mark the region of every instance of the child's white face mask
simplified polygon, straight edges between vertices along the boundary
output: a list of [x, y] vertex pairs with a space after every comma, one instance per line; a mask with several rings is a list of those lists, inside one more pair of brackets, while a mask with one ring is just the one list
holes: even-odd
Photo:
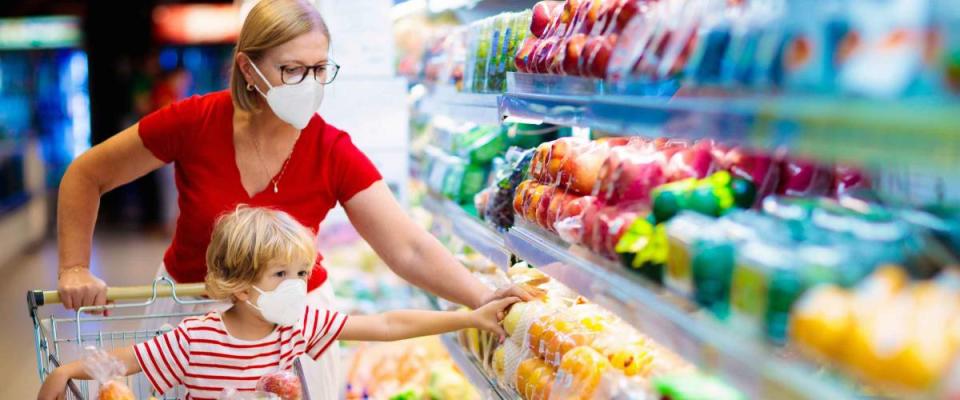
[[281, 282], [273, 291], [264, 291], [254, 286], [252, 287], [260, 293], [255, 305], [247, 299], [247, 303], [259, 310], [265, 320], [283, 326], [290, 326], [296, 324], [303, 315], [307, 302], [307, 285], [305, 281], [301, 279], [288, 279]]

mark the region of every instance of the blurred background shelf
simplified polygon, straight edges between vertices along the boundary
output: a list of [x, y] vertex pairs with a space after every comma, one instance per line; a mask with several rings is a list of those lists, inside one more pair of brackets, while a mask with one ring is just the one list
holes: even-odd
[[809, 363], [757, 339], [739, 336], [706, 315], [702, 315], [693, 304], [654, 285], [645, 278], [579, 247], [566, 245], [553, 235], [534, 227], [516, 226], [505, 233], [500, 234], [450, 201], [428, 196], [423, 205], [438, 218], [446, 220], [455, 228], [455, 234], [480, 253], [492, 258], [512, 254], [538, 268], [583, 296], [611, 311], [659, 343], [702, 368], [727, 379], [751, 398], [780, 399], [853, 399], [858, 397], [854, 389], [840, 377], [820, 371]]

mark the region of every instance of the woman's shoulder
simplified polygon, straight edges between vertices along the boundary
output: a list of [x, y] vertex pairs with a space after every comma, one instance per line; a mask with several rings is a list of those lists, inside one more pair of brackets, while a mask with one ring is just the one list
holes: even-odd
[[179, 101], [173, 104], [181, 111], [193, 111], [199, 114], [203, 114], [207, 112], [221, 110], [226, 107], [232, 107], [232, 101], [230, 92], [225, 90], [202, 94], [195, 94]]

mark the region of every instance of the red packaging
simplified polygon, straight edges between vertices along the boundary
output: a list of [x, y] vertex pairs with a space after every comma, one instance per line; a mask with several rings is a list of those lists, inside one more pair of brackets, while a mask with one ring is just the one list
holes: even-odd
[[531, 37], [527, 37], [514, 59], [516, 67], [519, 72], [524, 72], [526, 73], [531, 72], [531, 56], [538, 43], [538, 39]]
[[834, 172], [834, 180], [831, 192], [832, 196], [842, 196], [850, 191], [857, 189], [863, 189], [872, 187], [868, 176], [861, 170], [850, 166], [836, 165]]
[[595, 214], [601, 205], [594, 196], [583, 196], [577, 197], [568, 203], [564, 204], [562, 209], [554, 226], [561, 238], [567, 242], [579, 244], [584, 242], [585, 227], [583, 223], [585, 216]]
[[599, 199], [609, 204], [616, 204], [627, 201], [649, 202], [649, 196], [653, 188], [667, 182], [664, 170], [666, 160], [664, 153], [654, 150], [650, 147], [643, 148], [636, 146], [625, 146], [613, 149], [600, 169], [594, 194]]
[[592, 227], [584, 230], [590, 232], [591, 236], [584, 235], [585, 245], [595, 252], [607, 258], [616, 260], [616, 244], [632, 223], [645, 210], [645, 206], [635, 203], [624, 205], [603, 207], [583, 221], [585, 227]]
[[608, 146], [598, 143], [591, 143], [591, 145], [580, 148], [578, 152], [572, 154], [562, 166], [559, 182], [561, 186], [582, 195], [584, 195], [592, 193], [602, 166], [604, 162], [608, 157], [611, 150]]
[[717, 167], [714, 163], [714, 157], [712, 153], [712, 142], [708, 141], [701, 141], [692, 147], [681, 150], [672, 155], [667, 166], [667, 180], [671, 182], [691, 178], [701, 179], [710, 174]]
[[730, 171], [733, 176], [751, 181], [755, 186], [757, 194], [756, 199], [756, 205], [764, 198], [772, 194], [778, 189], [781, 177], [780, 163], [771, 155], [748, 150], [737, 146], [726, 153], [721, 166]]
[[564, 4], [562, 1], [540, 1], [533, 6], [532, 11], [530, 30], [533, 35], [538, 38], [544, 37], [553, 22], [557, 20]]
[[832, 169], [817, 165], [812, 162], [804, 160], [793, 159], [784, 161], [781, 165], [781, 170], [782, 178], [777, 193], [781, 195], [792, 196], [824, 196], [830, 194], [833, 187], [834, 179]]

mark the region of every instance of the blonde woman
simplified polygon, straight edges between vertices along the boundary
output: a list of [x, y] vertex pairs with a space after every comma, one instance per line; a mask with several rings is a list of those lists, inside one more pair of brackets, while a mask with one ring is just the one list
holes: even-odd
[[[448, 312], [401, 310], [375, 315], [349, 316], [307, 304], [306, 286], [316, 259], [313, 234], [284, 212], [262, 208], [238, 207], [236, 211], [219, 218], [206, 254], [208, 268], [205, 281], [208, 295], [233, 304], [227, 309], [185, 319], [173, 330], [142, 343], [114, 350], [111, 354], [123, 363], [127, 375], [143, 372], [156, 392], [162, 394], [179, 385], [185, 386], [187, 399], [216, 399], [225, 391], [253, 391], [262, 376], [280, 371], [289, 371], [298, 356], [320, 360], [338, 338], [363, 341], [381, 341], [398, 340], [471, 328], [484, 329], [504, 336], [499, 317], [508, 306], [520, 299], [512, 297], [494, 301], [472, 312]], [[47, 377], [38, 395], [39, 400], [62, 398], [69, 379], [90, 379], [80, 362], [73, 362], [57, 369]], [[310, 385], [311, 398], [332, 398], [337, 392], [337, 388]]]
[[[319, 12], [304, 0], [263, 0], [253, 7], [243, 24], [235, 50], [229, 90], [194, 97], [158, 110], [77, 158], [62, 179], [58, 208], [59, 270], [58, 289], [66, 308], [105, 304], [105, 283], [89, 271], [91, 243], [101, 195], [168, 163], [174, 163], [180, 213], [172, 242], [165, 255], [159, 272], [179, 282], [203, 282], [207, 271], [204, 255], [216, 217], [241, 203], [283, 210], [315, 232], [329, 210], [339, 203], [344, 207], [354, 227], [395, 272], [409, 282], [449, 300], [475, 308], [494, 300], [514, 296], [529, 299], [529, 295], [515, 286], [494, 293], [469, 274], [441, 244], [407, 217], [367, 157], [353, 145], [348, 134], [326, 123], [316, 112], [323, 98], [324, 86], [335, 80], [339, 66], [327, 56], [331, 37]], [[318, 254], [308, 284], [312, 302], [319, 307], [327, 300], [320, 290], [327, 277]], [[337, 362], [336, 350], [327, 352], [320, 362]], [[337, 371], [335, 367], [314, 369], [334, 380], [326, 371]]]

